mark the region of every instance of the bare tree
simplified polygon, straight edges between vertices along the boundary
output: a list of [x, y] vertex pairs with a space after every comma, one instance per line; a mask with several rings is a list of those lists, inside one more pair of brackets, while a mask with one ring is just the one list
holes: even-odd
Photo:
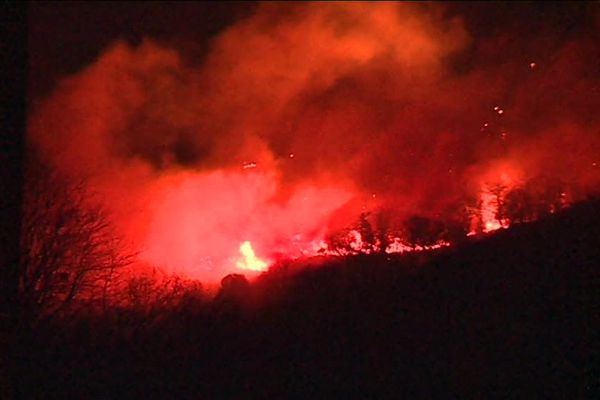
[[492, 196], [492, 201], [490, 205], [494, 207], [496, 210], [494, 217], [499, 221], [502, 221], [502, 211], [505, 207], [505, 198], [508, 190], [507, 186], [501, 183], [487, 183], [487, 193]]
[[367, 254], [375, 251], [376, 247], [376, 234], [371, 223], [368, 219], [371, 213], [369, 212], [362, 212], [359, 217], [359, 220], [357, 225], [357, 229], [360, 234], [362, 243], [362, 252]]
[[27, 166], [24, 197], [21, 240], [22, 246], [21, 266], [19, 284], [21, 303], [31, 318], [47, 317], [76, 311], [83, 305], [95, 307], [106, 307], [109, 299], [118, 291], [117, 287], [122, 269], [133, 261], [134, 254], [125, 250], [122, 240], [115, 235], [104, 208], [97, 201], [93, 201], [84, 183], [71, 180], [45, 165], [34, 157]]

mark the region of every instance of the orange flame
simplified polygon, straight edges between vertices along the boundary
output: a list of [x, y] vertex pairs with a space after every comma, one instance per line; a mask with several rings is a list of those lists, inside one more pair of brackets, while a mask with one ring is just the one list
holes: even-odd
[[249, 241], [244, 241], [240, 246], [239, 252], [243, 255], [236, 262], [236, 266], [241, 269], [255, 271], [266, 271], [268, 264], [256, 256], [251, 244]]
[[498, 205], [496, 204], [496, 200], [492, 194], [483, 191], [480, 196], [481, 196], [481, 218], [484, 224], [483, 231], [487, 233], [492, 231], [497, 230], [503, 227], [502, 223], [496, 217], [498, 209]]

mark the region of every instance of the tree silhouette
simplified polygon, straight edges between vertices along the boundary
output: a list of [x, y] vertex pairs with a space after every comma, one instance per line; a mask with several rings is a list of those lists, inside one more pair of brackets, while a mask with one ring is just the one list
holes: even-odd
[[499, 207], [498, 212], [498, 219], [507, 219], [512, 223], [520, 223], [529, 221], [535, 217], [535, 211], [531, 196], [524, 188], [515, 188], [506, 194], [502, 207]]
[[565, 188], [565, 184], [556, 178], [549, 177], [544, 175], [540, 175], [529, 180], [526, 185], [525, 190], [531, 195], [535, 213], [538, 218], [557, 211], [565, 206], [564, 202]]
[[384, 210], [379, 210], [375, 216], [376, 227], [375, 232], [376, 240], [378, 244], [378, 252], [382, 254], [385, 252], [392, 240], [393, 233], [392, 224], [392, 211], [388, 209], [382, 209]]
[[21, 239], [22, 248], [19, 286], [22, 309], [28, 317], [34, 319], [73, 312], [85, 305], [95, 307], [104, 307], [119, 290], [121, 270], [133, 261], [134, 254], [126, 251], [121, 239], [116, 236], [108, 220], [106, 210], [96, 201], [90, 200], [91, 196], [84, 183], [74, 181], [43, 164], [37, 157], [32, 157], [26, 170]]
[[443, 237], [445, 229], [444, 225], [439, 221], [429, 218], [421, 216], [414, 216], [407, 219], [405, 223], [405, 227], [408, 241], [414, 246], [430, 246], [436, 244]]
[[371, 223], [368, 219], [370, 213], [364, 212], [360, 214], [358, 223], [357, 227], [361, 237], [362, 245], [362, 252], [367, 253], [373, 252], [376, 248], [376, 235]]
[[356, 251], [352, 246], [352, 238], [350, 233], [351, 229], [346, 228], [340, 230], [332, 231], [327, 234], [325, 240], [328, 250], [336, 252], [340, 256], [345, 256], [350, 254], [354, 254]]
[[501, 210], [503, 210], [505, 206], [505, 197], [508, 190], [507, 186], [501, 183], [487, 183], [487, 193], [492, 196], [492, 201], [490, 205], [494, 207], [496, 211], [494, 216], [497, 220], [501, 222], [503, 221], [502, 214]]
[[131, 327], [135, 334], [151, 327], [159, 321], [173, 317], [182, 312], [192, 315], [202, 311], [205, 299], [203, 288], [200, 282], [184, 279], [174, 274], [166, 274], [154, 268], [150, 273], [140, 274], [127, 280], [124, 290], [126, 300], [123, 307], [116, 309], [117, 313], [124, 311], [125, 318], [119, 318], [127, 326]]

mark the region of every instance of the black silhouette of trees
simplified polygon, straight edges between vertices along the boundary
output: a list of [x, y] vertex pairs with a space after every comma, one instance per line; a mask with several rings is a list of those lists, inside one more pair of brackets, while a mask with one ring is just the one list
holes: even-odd
[[526, 185], [525, 190], [531, 194], [533, 202], [532, 207], [536, 217], [541, 217], [547, 214], [555, 212], [564, 207], [564, 203], [565, 185], [558, 179], [542, 175], [532, 178]]
[[23, 207], [19, 288], [22, 308], [29, 318], [34, 319], [71, 313], [82, 309], [83, 305], [96, 308], [106, 308], [108, 304], [121, 291], [121, 271], [133, 261], [134, 254], [127, 251], [121, 239], [116, 236], [108, 220], [106, 211], [97, 201], [93, 201], [84, 183], [74, 181], [43, 164], [38, 158], [33, 157], [27, 165]]
[[374, 252], [377, 247], [376, 238], [376, 234], [374, 229], [371, 223], [368, 219], [370, 213], [364, 212], [360, 214], [357, 228], [359, 233], [361, 237], [362, 251], [366, 253]]
[[480, 202], [476, 199], [469, 197], [463, 199], [453, 201], [444, 206], [438, 216], [439, 223], [443, 224], [443, 229], [439, 239], [452, 244], [460, 243], [466, 240], [468, 234], [472, 229], [477, 231], [477, 227], [473, 224], [481, 224], [480, 217], [480, 209], [476, 206], [480, 206]]
[[503, 199], [499, 205], [497, 216], [498, 219], [506, 219], [513, 223], [518, 223], [529, 222], [559, 210], [565, 207], [567, 203], [566, 185], [557, 179], [550, 178], [543, 176], [537, 176], [529, 180], [522, 186], [514, 188], [504, 194]]
[[507, 186], [501, 183], [487, 183], [487, 193], [492, 196], [492, 202], [488, 205], [494, 207], [496, 211], [494, 216], [497, 220], [502, 222], [504, 218], [502, 216], [502, 211], [505, 207], [505, 198], [508, 190]]
[[531, 196], [524, 188], [516, 188], [507, 193], [502, 205], [498, 210], [498, 219], [507, 219], [512, 223], [521, 223], [529, 221], [534, 217], [535, 211], [533, 208], [533, 204]]
[[[375, 212], [362, 212], [359, 216], [358, 220], [351, 226], [343, 229], [330, 232], [326, 238], [327, 248], [341, 256], [360, 253], [364, 253], [368, 254], [377, 253], [383, 254], [392, 242], [393, 238], [400, 235], [399, 229], [395, 229], [392, 218], [392, 211], [387, 209], [382, 209]], [[356, 233], [360, 237], [360, 241], [357, 240]]]
[[160, 321], [183, 314], [196, 315], [204, 310], [205, 299], [203, 287], [199, 282], [185, 279], [173, 274], [166, 274], [153, 268], [149, 273], [136, 275], [127, 280], [122, 291], [125, 299], [123, 303], [125, 307], [112, 309], [122, 316], [117, 320], [132, 328], [132, 332], [139, 332], [149, 328]]
[[352, 238], [350, 233], [351, 229], [343, 229], [334, 231], [328, 233], [325, 239], [327, 245], [327, 249], [335, 252], [340, 256], [344, 256], [355, 253], [355, 250], [352, 246]]
[[360, 214], [357, 229], [361, 237], [362, 247], [361, 251], [365, 253], [385, 253], [394, 238], [402, 235], [401, 230], [394, 222], [393, 217], [393, 211], [389, 209], [380, 209], [376, 211], [368, 213], [364, 212]]
[[439, 221], [429, 218], [421, 216], [414, 216], [407, 219], [405, 223], [406, 237], [409, 243], [416, 247], [417, 246], [430, 246], [435, 244], [442, 239], [445, 231], [445, 225]]
[[384, 253], [392, 241], [393, 240], [392, 211], [388, 209], [383, 209], [378, 212], [375, 216], [375, 220], [376, 230], [375, 234], [378, 245], [378, 252], [382, 254]]
[[169, 275], [160, 273], [155, 269], [149, 274], [142, 274], [131, 278], [127, 280], [126, 291], [127, 305], [134, 310], [142, 314], [150, 314], [151, 312], [177, 308], [183, 302], [198, 302], [203, 299], [203, 290], [202, 286], [199, 282], [187, 280], [182, 278], [177, 275]]

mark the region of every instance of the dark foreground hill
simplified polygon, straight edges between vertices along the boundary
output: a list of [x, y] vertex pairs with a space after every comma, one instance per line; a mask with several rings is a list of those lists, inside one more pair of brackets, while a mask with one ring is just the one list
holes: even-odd
[[599, 378], [598, 330], [599, 325], [600, 202], [586, 202], [539, 222], [521, 225], [454, 248], [402, 256], [356, 256], [343, 259], [323, 259], [279, 266], [251, 285], [232, 276], [217, 299], [167, 312], [148, 323], [132, 314], [120, 319], [85, 320], [62, 326], [48, 326], [24, 333], [14, 351], [17, 398], [92, 398], [107, 399], [138, 398], [187, 399], [258, 398], [598, 398]]

